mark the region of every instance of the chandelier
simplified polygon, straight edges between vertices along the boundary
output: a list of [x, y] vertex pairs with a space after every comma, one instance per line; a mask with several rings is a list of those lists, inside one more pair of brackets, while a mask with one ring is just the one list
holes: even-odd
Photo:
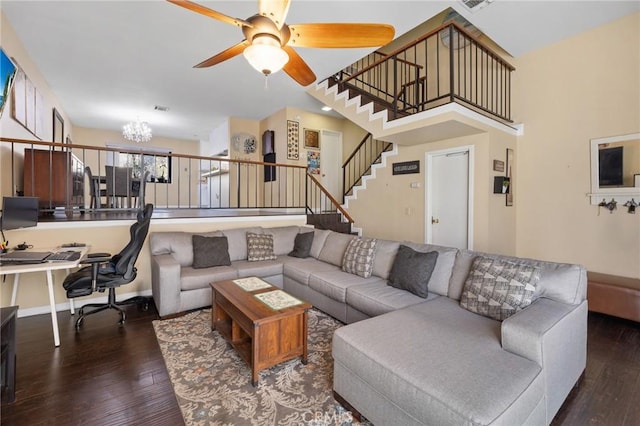
[[125, 139], [137, 143], [150, 141], [152, 137], [152, 132], [147, 122], [142, 122], [138, 117], [135, 122], [133, 121], [123, 126], [123, 135]]

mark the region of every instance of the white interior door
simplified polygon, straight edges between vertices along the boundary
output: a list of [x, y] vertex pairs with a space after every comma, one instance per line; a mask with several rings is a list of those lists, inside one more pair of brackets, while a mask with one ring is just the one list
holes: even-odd
[[331, 194], [338, 201], [342, 200], [342, 133], [328, 130], [321, 130], [320, 145], [321, 150], [320, 159], [321, 183]]
[[472, 203], [472, 163], [473, 147], [462, 147], [456, 149], [427, 153], [426, 193], [427, 213], [425, 218], [426, 242], [433, 244], [466, 249], [472, 247], [472, 213], [470, 207]]

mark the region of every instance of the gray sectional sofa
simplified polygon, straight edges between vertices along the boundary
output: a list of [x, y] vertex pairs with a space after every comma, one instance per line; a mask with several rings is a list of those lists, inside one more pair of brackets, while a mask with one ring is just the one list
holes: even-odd
[[[432, 245], [376, 240], [374, 249], [361, 256], [368, 269], [363, 273], [345, 268], [347, 251], [351, 254], [354, 236], [305, 227], [290, 226], [274, 228], [258, 227], [216, 231], [198, 235], [227, 237], [230, 265], [193, 269], [192, 233], [174, 232], [152, 233], [150, 237], [153, 297], [162, 317], [211, 304], [210, 281], [257, 275], [349, 325], [337, 330], [333, 338], [334, 390], [338, 398], [377, 425], [420, 425], [549, 424], [585, 369], [587, 324], [586, 271], [582, 266], [508, 257]], [[509, 287], [509, 281], [527, 290], [531, 304], [500, 320], [488, 316], [503, 309], [484, 302], [482, 291], [474, 297], [471, 286], [485, 283], [487, 279]], [[422, 263], [399, 272], [397, 255], [402, 244], [422, 259], [430, 252], [438, 252], [429, 272], [427, 298], [390, 285], [401, 274], [421, 280]], [[255, 261], [248, 260], [247, 233], [272, 235], [274, 259]], [[314, 232], [308, 257], [290, 257], [297, 234]], [[508, 294], [505, 306], [512, 302]]]

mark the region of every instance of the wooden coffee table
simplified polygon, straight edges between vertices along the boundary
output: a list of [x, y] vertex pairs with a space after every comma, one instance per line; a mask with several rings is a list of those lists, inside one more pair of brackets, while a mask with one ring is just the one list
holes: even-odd
[[231, 280], [210, 283], [212, 290], [212, 328], [218, 331], [235, 349], [252, 369], [252, 385], [257, 387], [260, 371], [298, 356], [302, 356], [302, 363], [307, 364], [307, 311], [313, 306], [305, 302], [284, 309], [274, 310], [254, 295], [280, 290], [277, 286], [271, 286], [258, 290], [246, 291]]

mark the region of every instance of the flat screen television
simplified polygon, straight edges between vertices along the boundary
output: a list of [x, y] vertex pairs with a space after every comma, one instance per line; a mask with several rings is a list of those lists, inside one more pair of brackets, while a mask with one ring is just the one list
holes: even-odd
[[623, 186], [623, 147], [615, 147], [611, 148], [599, 149], [599, 186]]
[[37, 197], [9, 197], [5, 196], [3, 199], [1, 226], [2, 231], [37, 226], [39, 209]]

